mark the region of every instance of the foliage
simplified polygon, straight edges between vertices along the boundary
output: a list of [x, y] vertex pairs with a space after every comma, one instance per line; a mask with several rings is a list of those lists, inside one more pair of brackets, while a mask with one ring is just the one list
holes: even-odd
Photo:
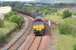
[[5, 19], [9, 20], [8, 19], [9, 17], [13, 15], [16, 15], [16, 12], [14, 11], [11, 12], [5, 15]]
[[71, 31], [71, 27], [66, 24], [62, 24], [61, 26], [60, 24], [60, 29], [59, 30], [61, 34], [72, 34], [70, 33]]
[[23, 22], [23, 18], [21, 16], [13, 15], [9, 17], [9, 21], [16, 23], [18, 26], [21, 26]]
[[0, 19], [0, 27], [2, 27], [4, 23], [4, 21]]
[[13, 11], [11, 12], [8, 14], [7, 14], [5, 19], [12, 22], [16, 23], [19, 27], [21, 26], [24, 20], [23, 17], [16, 15], [16, 13], [17, 12]]
[[73, 46], [74, 49], [72, 50], [76, 50], [76, 45]]
[[35, 13], [39, 14], [46, 15], [52, 14], [57, 12], [57, 9], [56, 8], [52, 8], [45, 6], [47, 7], [42, 7], [30, 6], [25, 6], [21, 8], [14, 8], [17, 10], [28, 13], [33, 14], [37, 14]]
[[76, 38], [71, 36], [66, 35], [62, 35], [58, 34], [57, 45], [56, 46], [57, 48], [55, 49], [60, 50], [73, 50], [74, 46], [76, 43]]
[[72, 13], [68, 10], [64, 10], [63, 13], [63, 19], [69, 17], [73, 16], [72, 15]]
[[61, 34], [67, 34], [71, 35], [76, 36], [76, 21], [75, 23], [76, 19], [76, 18], [66, 18], [65, 20], [64, 18], [64, 23], [60, 25], [60, 28], [59, 29]]
[[[16, 29], [16, 28], [21, 26], [23, 21], [24, 21], [22, 17], [17, 15], [16, 16], [16, 12], [12, 12], [14, 11], [11, 12], [5, 16], [4, 23], [2, 27], [0, 27], [0, 43], [6, 42], [6, 40], [9, 36], [8, 35], [9, 33]], [[12, 26], [12, 27], [11, 28], [11, 26]]]
[[44, 18], [48, 19], [54, 22], [60, 24], [58, 23], [62, 23], [63, 20], [62, 17], [55, 14], [54, 15], [50, 14], [52, 15], [46, 15]]
[[76, 12], [72, 12], [73, 15], [76, 16]]
[[[4, 22], [3, 28], [2, 26], [0, 29], [0, 43], [6, 42], [6, 40], [8, 36], [9, 33], [15, 29], [16, 29], [17, 25], [17, 24], [11, 22], [5, 21]], [[11, 26], [12, 26], [12, 27], [11, 28]], [[8, 28], [9, 28], [9, 29], [8, 30]]]

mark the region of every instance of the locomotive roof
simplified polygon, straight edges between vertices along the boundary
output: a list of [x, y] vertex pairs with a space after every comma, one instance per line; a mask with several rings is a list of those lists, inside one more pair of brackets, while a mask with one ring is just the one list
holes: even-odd
[[35, 19], [34, 22], [39, 22], [37, 21], [42, 22], [44, 21], [41, 19]]

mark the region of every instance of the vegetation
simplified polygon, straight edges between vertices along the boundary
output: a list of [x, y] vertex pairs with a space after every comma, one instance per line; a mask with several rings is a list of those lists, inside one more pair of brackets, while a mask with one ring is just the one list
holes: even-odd
[[[58, 36], [57, 34], [58, 39], [55, 39], [59, 41], [56, 43], [57, 45], [56, 44], [57, 50], [75, 50], [76, 47], [74, 46], [76, 43], [76, 21], [75, 23], [76, 19], [76, 18], [70, 17], [74, 15], [72, 12], [71, 14], [69, 13], [70, 11], [69, 12], [65, 10], [64, 11], [60, 10], [55, 13], [53, 14], [55, 15], [50, 14], [52, 15], [48, 15], [44, 18], [46, 18], [55, 22], [56, 23], [58, 23], [58, 30], [57, 28], [58, 32]], [[65, 12], [65, 13], [64, 14], [64, 12]], [[64, 16], [65, 16], [65, 17], [64, 18]]]
[[[10, 5], [14, 8], [13, 9], [22, 11], [23, 12], [30, 13], [31, 14], [35, 14], [33, 15], [38, 14], [42, 14], [44, 18], [46, 18], [58, 24], [58, 26], [59, 26], [57, 30], [59, 31], [57, 34], [58, 40], [57, 38], [58, 41], [56, 46], [57, 48], [57, 50], [76, 50], [76, 44], [75, 46], [76, 42], [76, 21], [75, 23], [76, 19], [76, 18], [71, 17], [74, 16], [76, 16], [76, 12], [71, 12], [71, 11], [67, 9], [68, 10], [61, 11], [63, 10], [59, 8], [62, 8], [67, 7], [68, 4], [62, 4], [62, 3], [48, 6], [38, 6], [40, 7], [34, 6], [36, 5], [32, 3], [32, 4], [28, 6], [26, 5], [25, 4], [25, 3], [16, 2], [12, 3], [7, 4], [9, 3], [8, 2], [2, 5]], [[4, 23], [13, 23], [8, 25], [7, 24], [2, 24], [5, 26], [6, 25], [6, 27], [1, 27], [0, 30], [1, 30], [0, 33], [1, 31], [0, 36], [1, 42], [5, 41], [7, 36], [5, 35], [9, 33], [6, 32], [9, 32], [10, 29], [11, 31], [12, 28], [8, 26], [15, 25], [11, 27], [18, 26], [20, 26], [23, 22], [23, 17], [22, 19], [19, 15], [18, 17], [15, 12], [10, 12], [12, 13], [7, 14], [5, 19], [7, 22], [4, 21]], [[53, 7], [57, 7], [55, 8], [51, 8]], [[9, 30], [8, 30], [8, 27], [10, 28], [9, 29]], [[73, 4], [70, 5], [73, 6]], [[53, 6], [51, 7], [49, 6]], [[69, 5], [68, 7], [70, 7]], [[8, 22], [9, 21], [11, 22]]]
[[23, 22], [23, 18], [21, 16], [13, 15], [9, 17], [9, 21], [16, 23], [19, 27], [21, 26]]
[[[58, 41], [56, 46], [57, 48], [57, 50], [73, 50], [73, 45], [76, 44], [76, 30], [75, 32], [76, 28], [76, 25], [75, 27], [76, 23], [76, 21], [75, 23], [76, 19], [71, 17], [72, 15], [76, 15], [74, 14], [69, 10], [65, 10], [63, 11], [59, 9], [59, 10], [55, 8], [45, 7], [36, 7], [30, 6], [32, 7], [26, 6], [28, 7], [21, 8], [23, 9], [15, 8], [24, 12], [31, 12], [32, 14], [35, 13], [41, 13], [44, 17], [45, 18], [49, 19], [49, 20], [53, 21], [59, 25], [59, 29], [58, 27], [59, 32], [57, 36], [58, 36], [58, 40], [57, 38]], [[33, 9], [34, 9], [34, 10], [33, 11]]]
[[73, 46], [74, 49], [72, 50], [76, 50], [76, 45]]
[[14, 11], [11, 12], [5, 15], [5, 20], [7, 20], [11, 17], [9, 16], [16, 15], [16, 12]]
[[68, 35], [60, 35], [59, 33], [58, 37], [58, 41], [56, 46], [57, 48], [57, 50], [74, 50], [75, 48], [75, 46], [74, 46], [76, 43], [76, 38]]
[[72, 15], [72, 13], [68, 10], [64, 10], [63, 13], [63, 19], [69, 17], [73, 16]]
[[0, 19], [0, 27], [2, 27], [4, 22], [4, 21]]
[[[17, 25], [17, 24], [12, 22], [6, 21], [4, 21], [4, 23], [3, 27], [0, 28], [0, 43], [6, 42], [6, 40], [8, 37], [9, 33], [15, 29], [16, 29]], [[12, 27], [11, 28], [11, 26], [12, 26]], [[9, 28], [9, 29], [8, 30], [8, 28]]]
[[16, 15], [16, 12], [10, 12], [10, 13], [6, 15], [6, 20], [16, 23], [18, 26], [19, 28], [21, 26], [24, 20], [21, 16]]
[[23, 21], [23, 18], [20, 16], [16, 15], [16, 12], [10, 12], [10, 13], [6, 15], [3, 23], [1, 24], [4, 26], [0, 27], [0, 44], [6, 42], [11, 32], [18, 28], [22, 25]]
[[64, 23], [61, 24], [60, 29], [59, 29], [61, 34], [67, 34], [71, 35], [76, 36], [76, 21], [75, 23], [76, 19], [76, 18], [66, 18], [65, 20], [64, 18]]
[[59, 34], [58, 38], [59, 36], [58, 40], [59, 39], [57, 44], [58, 48], [56, 49], [61, 50], [75, 50], [76, 48], [74, 45], [76, 44], [76, 25], [75, 27], [76, 23], [76, 21], [75, 23], [76, 18], [70, 18], [72, 17], [64, 19], [64, 21], [60, 24], [59, 29], [60, 34]]

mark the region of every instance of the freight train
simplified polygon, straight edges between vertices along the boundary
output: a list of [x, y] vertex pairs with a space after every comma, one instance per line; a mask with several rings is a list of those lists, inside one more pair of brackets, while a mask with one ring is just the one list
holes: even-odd
[[45, 35], [48, 31], [48, 25], [47, 20], [45, 20], [41, 18], [35, 18], [37, 19], [33, 20], [32, 27], [33, 31], [36, 36], [40, 36]]

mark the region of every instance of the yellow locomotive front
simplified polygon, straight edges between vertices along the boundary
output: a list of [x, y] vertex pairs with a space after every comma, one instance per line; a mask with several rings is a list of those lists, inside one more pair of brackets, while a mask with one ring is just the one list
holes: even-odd
[[45, 26], [43, 25], [35, 25], [34, 24], [33, 29], [37, 31], [41, 31], [45, 29]]
[[33, 23], [33, 24], [32, 28], [35, 35], [44, 35], [46, 30], [46, 23], [45, 25], [44, 21], [38, 20], [36, 22], [36, 19]]

